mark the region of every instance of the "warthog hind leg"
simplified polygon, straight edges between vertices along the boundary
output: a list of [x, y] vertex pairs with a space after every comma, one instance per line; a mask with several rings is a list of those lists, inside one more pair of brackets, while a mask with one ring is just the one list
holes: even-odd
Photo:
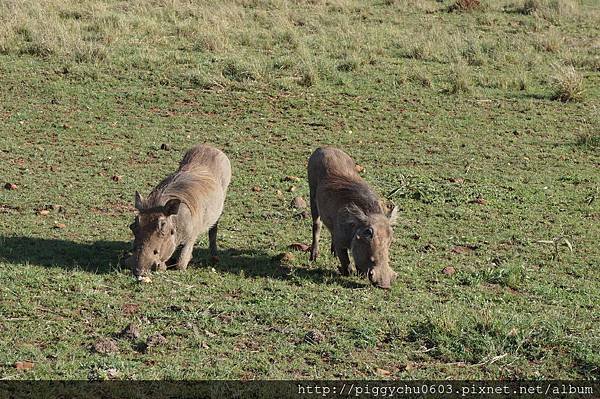
[[213, 227], [209, 229], [208, 235], [209, 237], [209, 252], [210, 254], [213, 258], [217, 256], [217, 240], [218, 224], [218, 220]]
[[317, 217], [313, 219], [312, 234], [312, 243], [311, 248], [310, 261], [315, 261], [319, 254], [319, 244], [320, 234], [322, 226], [322, 223], [319, 216], [315, 216]]

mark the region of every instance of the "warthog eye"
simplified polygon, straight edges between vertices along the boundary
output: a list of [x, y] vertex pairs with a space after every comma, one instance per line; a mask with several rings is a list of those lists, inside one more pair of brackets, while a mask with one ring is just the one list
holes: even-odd
[[159, 251], [155, 249], [154, 252], [153, 250], [154, 255], [158, 255], [158, 253]]
[[368, 239], [372, 239], [373, 237], [373, 229], [370, 227], [368, 227], [364, 229], [361, 235], [365, 238]]

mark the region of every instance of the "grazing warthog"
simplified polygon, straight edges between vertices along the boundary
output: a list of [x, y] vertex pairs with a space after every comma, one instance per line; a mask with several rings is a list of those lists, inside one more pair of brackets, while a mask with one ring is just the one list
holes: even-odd
[[229, 159], [223, 152], [207, 145], [198, 145], [187, 152], [181, 162], [177, 171], [160, 182], [144, 200], [136, 190], [135, 197], [135, 206], [139, 212], [130, 227], [134, 234], [134, 250], [131, 263], [133, 274], [139, 278], [146, 276], [152, 268], [165, 271], [168, 261], [178, 247], [183, 246], [175, 265], [177, 269], [185, 270], [192, 256], [193, 247], [199, 234], [208, 231], [210, 255], [215, 258], [217, 254], [217, 225], [223, 209], [227, 189], [231, 179], [231, 168]]
[[381, 288], [389, 288], [398, 275], [389, 265], [389, 249], [393, 234], [392, 227], [397, 217], [397, 207], [389, 212], [372, 189], [357, 173], [355, 162], [342, 150], [331, 147], [323, 147], [314, 151], [308, 162], [308, 176], [310, 192], [310, 204], [313, 223], [312, 232], [312, 244], [310, 260], [315, 260], [319, 252], [318, 244], [322, 221], [332, 234], [331, 251], [341, 262], [340, 272], [346, 276], [356, 271], [351, 265], [347, 250], [351, 250], [356, 267], [361, 274], [366, 274], [371, 283]]

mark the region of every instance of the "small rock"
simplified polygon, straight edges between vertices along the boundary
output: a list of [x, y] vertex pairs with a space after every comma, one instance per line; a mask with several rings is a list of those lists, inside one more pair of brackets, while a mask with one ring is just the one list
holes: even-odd
[[289, 192], [293, 192], [296, 191], [296, 187], [294, 186], [290, 186], [287, 191]]
[[287, 176], [282, 180], [292, 182], [296, 182], [300, 180], [300, 178], [296, 176]]
[[415, 363], [411, 362], [409, 362], [407, 363], [400, 368], [404, 370], [405, 371], [411, 371], [415, 369], [416, 367]]
[[122, 176], [118, 175], [114, 175], [111, 177], [111, 181], [112, 180], [116, 182], [118, 182], [122, 180]]
[[124, 315], [131, 315], [135, 313], [139, 310], [140, 305], [132, 303], [127, 303], [122, 306], [122, 311]]
[[316, 330], [310, 330], [305, 334], [304, 341], [311, 344], [316, 344], [320, 343], [324, 341], [325, 337], [320, 331]]
[[63, 129], [71, 129], [71, 125], [70, 125], [66, 123], [62, 125]]
[[146, 341], [146, 345], [148, 348], [163, 345], [167, 343], [167, 339], [161, 334], [159, 332], [148, 337]]
[[355, 164], [355, 168], [356, 172], [360, 173], [364, 171], [366, 169], [362, 166], [357, 164], [356, 166]]
[[306, 252], [310, 250], [310, 246], [306, 244], [297, 242], [298, 243], [293, 243], [289, 245], [289, 248], [294, 250]]
[[465, 254], [471, 252], [472, 250], [471, 248], [464, 246], [456, 246], [452, 248], [451, 252], [457, 254]]
[[47, 216], [50, 212], [49, 210], [43, 209], [44, 210], [40, 210], [39, 209], [38, 214], [42, 216]]
[[124, 338], [134, 340], [139, 338], [140, 337], [140, 333], [139, 329], [135, 324], [131, 323], [121, 331], [120, 336]]
[[451, 181], [449, 182], [460, 184], [464, 183], [464, 179], [462, 178], [451, 178], [447, 180]]
[[293, 199], [291, 204], [292, 206], [293, 207], [297, 209], [305, 209], [307, 206], [307, 204], [303, 197], [298, 196]]
[[388, 376], [392, 373], [389, 371], [384, 369], [378, 368], [376, 371], [377, 374], [381, 376]]
[[166, 143], [162, 143], [160, 149], [166, 151], [170, 151], [171, 147], [170, 145]]
[[34, 363], [29, 361], [17, 361], [14, 366], [17, 370], [29, 370], [33, 368], [34, 367]]
[[147, 284], [152, 282], [152, 281], [151, 277], [147, 276], [138, 276], [137, 279], [137, 281], [141, 283], [145, 283]]
[[66, 228], [66, 225], [63, 223], [55, 223], [54, 228], [57, 229], [62, 229]]
[[254, 186], [253, 188], [252, 186], [252, 191], [257, 192], [261, 192], [262, 190], [262, 188], [258, 186]]
[[488, 202], [484, 199], [480, 197], [474, 199], [468, 202], [472, 204], [486, 205], [487, 203]]
[[283, 197], [283, 192], [281, 190], [277, 190], [276, 193], [277, 196], [279, 197]]
[[13, 183], [9, 183], [7, 182], [4, 186], [5, 189], [10, 190], [17, 190], [18, 186], [17, 185]]
[[442, 269], [442, 273], [448, 276], [452, 276], [456, 271], [454, 267], [450, 266], [447, 266]]
[[95, 343], [93, 347], [95, 352], [102, 354], [109, 354], [118, 352], [118, 349], [117, 345], [114, 340], [105, 338], [101, 339]]

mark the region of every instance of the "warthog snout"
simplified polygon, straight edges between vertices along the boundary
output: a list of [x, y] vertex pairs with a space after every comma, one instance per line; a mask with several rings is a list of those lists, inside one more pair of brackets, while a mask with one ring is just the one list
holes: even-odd
[[134, 259], [132, 271], [135, 277], [139, 277], [147, 275], [152, 269], [157, 270], [162, 270], [166, 269], [165, 261], [170, 258], [176, 248], [175, 235], [176, 228], [173, 216], [178, 214], [180, 207], [181, 201], [176, 199], [169, 200], [164, 206], [155, 207], [148, 210], [144, 208], [143, 200], [138, 192], [136, 192], [136, 207], [140, 212], [135, 221], [132, 228], [135, 237], [134, 244]]
[[[135, 277], [141, 277], [149, 275], [151, 270], [166, 270], [166, 262], [161, 259], [161, 253], [157, 250], [152, 250], [150, 251], [142, 249], [134, 251], [134, 259], [132, 271]], [[168, 253], [172, 251], [168, 251]]]
[[379, 268], [373, 268], [369, 270], [367, 274], [370, 282], [375, 286], [379, 288], [386, 289], [390, 289], [392, 284], [397, 278], [398, 274], [389, 267], [381, 267]]

